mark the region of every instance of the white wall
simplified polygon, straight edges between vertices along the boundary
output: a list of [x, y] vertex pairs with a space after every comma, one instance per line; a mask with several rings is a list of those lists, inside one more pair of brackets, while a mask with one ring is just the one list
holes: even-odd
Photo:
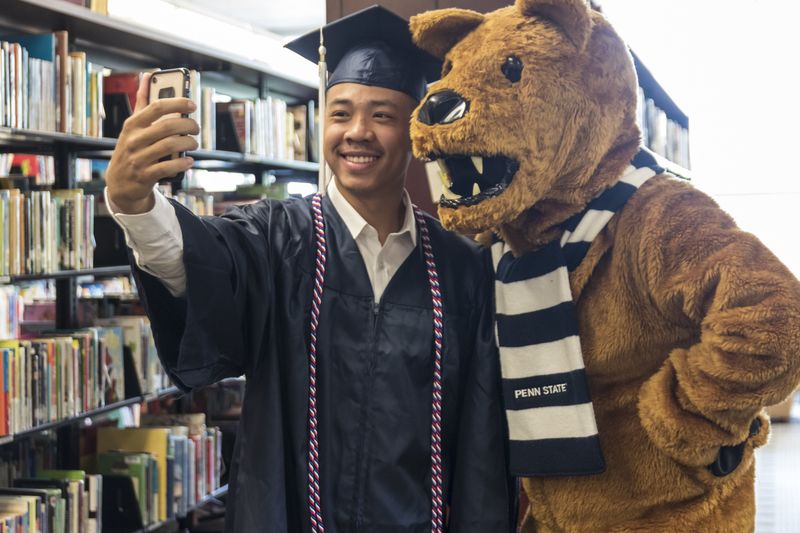
[[797, 101], [800, 96], [800, 3], [780, 0], [602, 0], [603, 11], [679, 106], [689, 115], [694, 184], [714, 197], [737, 221], [741, 227], [754, 233], [799, 276], [800, 272], [800, 240], [796, 237], [800, 224], [800, 167], [797, 156], [800, 152], [800, 106]]

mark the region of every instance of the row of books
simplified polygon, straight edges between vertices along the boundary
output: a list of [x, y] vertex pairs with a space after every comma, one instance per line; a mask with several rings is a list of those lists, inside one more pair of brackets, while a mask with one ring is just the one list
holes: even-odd
[[82, 451], [79, 470], [55, 470], [58, 436], [52, 433], [38, 435], [25, 443], [17, 443], [0, 448], [0, 521], [12, 527], [11, 531], [60, 533], [112, 531], [116, 533], [135, 531], [175, 518], [182, 518], [220, 487], [223, 471], [221, 431], [215, 427], [207, 427], [204, 413], [182, 414], [142, 414], [140, 426], [121, 429], [107, 425], [84, 431], [79, 439]]
[[[111, 73], [104, 77], [106, 70], [88, 61], [85, 51], [68, 51], [68, 32], [58, 31], [53, 33], [10, 37], [0, 43], [0, 126], [101, 137], [106, 133], [113, 137], [118, 136], [123, 123], [135, 107], [135, 97], [141, 73]], [[218, 98], [214, 87], [203, 87], [200, 72], [191, 71], [192, 96], [199, 108], [193, 116], [202, 127], [197, 139], [202, 149], [235, 151], [281, 160], [316, 160], [314, 135], [316, 118], [313, 105], [289, 106], [285, 100], [273, 96], [257, 99], [234, 99], [224, 103], [225, 95]], [[106, 111], [109, 124], [105, 129]]]
[[238, 99], [223, 103], [217, 103], [216, 135], [218, 149], [229, 150], [280, 160], [309, 160], [309, 147], [310, 139], [307, 126], [309, 119], [314, 120], [309, 114], [309, 106], [304, 105], [288, 106], [286, 101], [276, 97], [250, 100]]
[[637, 123], [642, 133], [642, 141], [644, 145], [653, 151], [686, 169], [690, 169], [689, 131], [677, 122], [669, 119], [665, 111], [657, 107], [652, 98], [646, 98], [643, 89], [639, 87], [637, 107]]
[[102, 476], [89, 474], [79, 470], [41, 470], [36, 477], [15, 478], [11, 487], [0, 488], [0, 532], [19, 533], [100, 533], [102, 528]]
[[191, 190], [187, 191], [179, 191], [172, 197], [195, 214], [199, 216], [210, 216], [214, 214], [214, 195], [206, 193], [200, 190]]
[[[5, 153], [0, 153], [0, 179], [9, 177], [22, 178], [29, 178], [28, 185], [44, 186], [53, 185], [55, 182], [55, 161], [53, 156], [33, 154]], [[79, 159], [81, 170], [78, 175], [85, 174], [84, 168], [87, 160]], [[5, 186], [2, 188], [15, 188], [12, 186]]]
[[107, 427], [100, 428], [97, 432], [96, 470], [99, 474], [129, 476], [133, 481], [143, 525], [148, 525], [186, 515], [188, 511], [220, 486], [222, 471], [222, 436], [219, 428], [206, 426], [204, 413], [184, 414], [143, 414], [141, 420], [141, 427], [119, 429]]
[[[21, 432], [46, 423], [59, 421], [127, 398], [156, 392], [169, 386], [169, 381], [158, 361], [149, 323], [144, 316], [119, 316], [98, 320], [98, 326], [66, 332], [55, 332], [31, 338], [0, 341], [0, 436]], [[126, 357], [130, 360], [129, 367], [133, 372], [125, 370]]]
[[[26, 190], [51, 186], [55, 184], [55, 160], [53, 156], [37, 154], [11, 153], [0, 153], [0, 188], [18, 188], [22, 187]], [[76, 169], [76, 183], [82, 183], [91, 182], [93, 177], [93, 160], [78, 157], [75, 161]]]
[[0, 275], [5, 276], [48, 273], [63, 270], [92, 268], [94, 251], [94, 195], [85, 195], [82, 189], [71, 189], [22, 192], [18, 189], [0, 190]]
[[0, 436], [17, 433], [47, 423], [65, 419], [122, 399], [124, 395], [124, 375], [121, 328], [91, 328], [86, 330], [32, 339], [0, 341], [2, 392], [0, 396]]
[[6, 37], [0, 44], [0, 126], [101, 137], [103, 113], [103, 68], [88, 61], [84, 51], [69, 51], [69, 37], [67, 31], [57, 31], [52, 33]]
[[[289, 106], [285, 100], [272, 96], [261, 99], [231, 99], [216, 92], [215, 88], [203, 85], [201, 72], [190, 70], [190, 91], [198, 110], [189, 116], [199, 123], [198, 143], [201, 149], [233, 151], [281, 160], [309, 160], [309, 147], [316, 142], [309, 133], [317, 130], [306, 126], [314, 119], [314, 105], [303, 105]], [[105, 80], [106, 95], [105, 100], [109, 121], [108, 135], [117, 136], [123, 122], [132, 112], [136, 104], [136, 91], [142, 75], [138, 73], [111, 73]]]

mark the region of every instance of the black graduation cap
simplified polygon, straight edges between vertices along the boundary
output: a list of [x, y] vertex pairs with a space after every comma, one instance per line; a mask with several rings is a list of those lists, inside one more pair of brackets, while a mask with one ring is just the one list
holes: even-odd
[[[407, 20], [381, 6], [375, 5], [332, 22], [322, 28], [327, 64], [330, 74], [327, 81], [327, 87], [346, 82], [388, 88], [408, 94], [417, 101], [421, 100], [426, 91], [426, 84], [440, 79], [441, 61], [415, 46], [412, 40]], [[316, 64], [320, 59], [320, 30], [314, 30], [288, 43], [286, 47]]]

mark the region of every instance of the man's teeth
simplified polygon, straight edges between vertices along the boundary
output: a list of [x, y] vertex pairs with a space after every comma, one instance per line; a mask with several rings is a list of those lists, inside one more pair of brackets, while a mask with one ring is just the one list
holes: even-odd
[[483, 158], [479, 156], [472, 156], [471, 159], [474, 166], [478, 173], [482, 175], [483, 173]]
[[375, 156], [360, 156], [346, 155], [345, 158], [349, 162], [362, 164], [363, 163], [369, 163], [374, 161], [378, 158]]

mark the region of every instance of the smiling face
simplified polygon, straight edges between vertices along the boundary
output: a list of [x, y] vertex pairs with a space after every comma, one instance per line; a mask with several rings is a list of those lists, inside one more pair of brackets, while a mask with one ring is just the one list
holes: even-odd
[[417, 103], [409, 96], [394, 90], [351, 83], [342, 83], [333, 86], [327, 92], [324, 140], [324, 156], [337, 179], [337, 185], [347, 193], [358, 196], [379, 195], [402, 190], [411, 155], [409, 131], [409, 117]]

